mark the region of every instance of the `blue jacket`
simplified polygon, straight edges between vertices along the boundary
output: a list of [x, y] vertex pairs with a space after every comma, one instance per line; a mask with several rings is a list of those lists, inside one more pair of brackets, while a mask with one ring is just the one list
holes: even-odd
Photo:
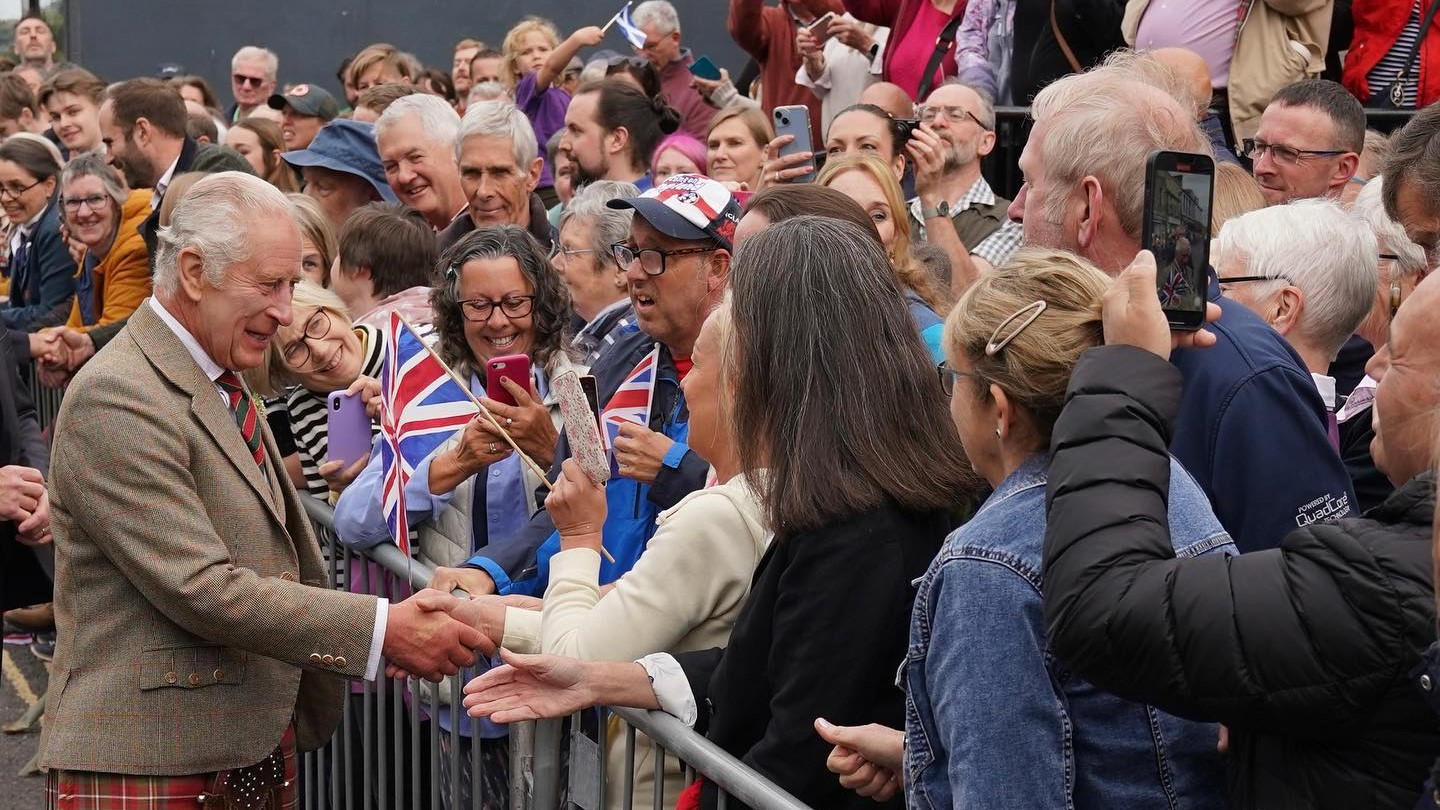
[[[1073, 673], [1053, 657], [1046, 642], [1040, 574], [1045, 530], [1048, 453], [1034, 455], [1000, 484], [972, 520], [951, 534], [921, 581], [912, 616], [909, 650], [902, 670], [907, 694], [905, 783], [910, 810], [959, 807], [1136, 810], [1222, 807], [1223, 763], [1216, 751], [1218, 726], [1184, 720], [1101, 691]], [[1236, 551], [1194, 480], [1173, 459], [1169, 511], [1175, 552], [1182, 557]]]
[[943, 338], [944, 319], [937, 313], [916, 293], [907, 289], [904, 294], [908, 310], [916, 324], [917, 330], [932, 358], [938, 364], [944, 361]]
[[[631, 569], [655, 531], [655, 516], [691, 492], [702, 487], [710, 465], [687, 447], [688, 412], [675, 365], [667, 349], [662, 346], [649, 423], [650, 429], [663, 434], [675, 441], [653, 485], [645, 485], [617, 475], [606, 484], [607, 516], [603, 528], [604, 545], [615, 560], [601, 562], [600, 583], [610, 583]], [[548, 561], [559, 549], [559, 538], [547, 512], [541, 508], [525, 527], [508, 539], [485, 546], [465, 564], [485, 570], [495, 582], [499, 594], [543, 594], [548, 583]], [[615, 342], [592, 366], [601, 402], [607, 402], [642, 358], [654, 348], [655, 340], [631, 324], [614, 330]], [[553, 481], [563, 460], [569, 456], [568, 441], [561, 435], [550, 476]]]
[[25, 263], [10, 266], [9, 302], [0, 312], [0, 320], [8, 330], [18, 358], [29, 358], [28, 333], [45, 327], [65, 324], [72, 305], [76, 264], [60, 234], [59, 198], [50, 203], [30, 234]]
[[1175, 351], [1171, 360], [1184, 376], [1183, 396], [1170, 451], [1199, 480], [1223, 526], [1243, 552], [1275, 547], [1288, 532], [1311, 523], [1336, 521], [1352, 511], [1354, 499], [1350, 478], [1337, 451], [1329, 444], [1324, 404], [1302, 361], [1278, 333], [1245, 306], [1220, 296], [1213, 274], [1210, 282], [1211, 300], [1221, 305], [1222, 319], [1206, 326], [1218, 339], [1212, 348]]

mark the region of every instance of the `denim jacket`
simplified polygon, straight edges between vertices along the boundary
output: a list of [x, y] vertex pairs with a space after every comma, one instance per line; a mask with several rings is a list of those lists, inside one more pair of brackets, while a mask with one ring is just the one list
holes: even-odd
[[[907, 694], [905, 776], [908, 808], [1103, 808], [1107, 810], [1222, 807], [1223, 763], [1216, 751], [1218, 726], [1184, 720], [1105, 693], [1066, 670], [1048, 651], [1040, 586], [1049, 454], [1034, 455], [1003, 481], [971, 521], [952, 533], [920, 582], [912, 616], [910, 643], [901, 673]], [[1199, 486], [1173, 458], [1168, 514], [1177, 555], [1236, 552]]]

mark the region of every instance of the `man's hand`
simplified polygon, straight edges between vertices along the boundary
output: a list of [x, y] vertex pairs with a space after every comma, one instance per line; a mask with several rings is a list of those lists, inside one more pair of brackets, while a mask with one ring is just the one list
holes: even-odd
[[[1196, 348], [1212, 346], [1216, 337], [1204, 328], [1193, 332], [1172, 331], [1160, 305], [1157, 293], [1157, 268], [1154, 256], [1149, 250], [1142, 250], [1125, 270], [1114, 279], [1104, 296], [1102, 316], [1105, 345], [1131, 345], [1148, 351], [1167, 360], [1173, 348]], [[1220, 319], [1220, 307], [1213, 303], [1207, 303], [1205, 321], [1210, 322]]]
[[921, 126], [913, 131], [912, 138], [905, 144], [905, 151], [909, 156], [915, 170], [915, 186], [917, 195], [921, 200], [923, 205], [928, 204], [933, 207], [941, 201], [933, 197], [938, 191], [943, 176], [947, 146], [940, 136], [925, 126]]
[[498, 723], [566, 716], [580, 709], [594, 705], [596, 700], [587, 675], [587, 663], [576, 659], [547, 655], [522, 655], [502, 649], [500, 654], [506, 665], [491, 670], [470, 681], [464, 688], [467, 713], [473, 717], [488, 717]]
[[414, 676], [437, 682], [445, 675], [456, 675], [462, 667], [472, 666], [477, 659], [473, 651], [477, 649], [487, 654], [493, 653], [495, 647], [486, 636], [477, 629], [452, 618], [446, 611], [460, 600], [448, 594], [426, 589], [400, 603], [390, 605], [382, 653], [389, 663], [388, 670], [399, 670]]
[[841, 17], [834, 17], [828, 25], [829, 35], [843, 44], [868, 56], [875, 40], [868, 34], [864, 30], [857, 21]]
[[38, 510], [42, 498], [46, 496], [44, 477], [37, 469], [16, 465], [11, 465], [0, 468], [0, 519], [19, 523], [27, 520]]
[[544, 504], [560, 536], [562, 549], [589, 548], [598, 551], [602, 544], [602, 529], [607, 513], [604, 485], [598, 485], [589, 478], [574, 459], [565, 459], [561, 472]]
[[62, 326], [53, 330], [52, 334], [57, 335], [65, 350], [65, 366], [68, 371], [75, 371], [95, 354], [96, 349], [91, 336], [87, 333], [78, 331], [68, 327]]
[[455, 568], [439, 566], [435, 568], [434, 573], [426, 587], [445, 593], [460, 589], [473, 596], [492, 594], [496, 591], [494, 580], [483, 570], [475, 568]]
[[38, 546], [50, 544], [53, 539], [49, 505], [47, 492], [42, 488], [38, 505], [31, 515], [19, 524], [17, 528], [17, 539], [23, 544], [30, 546]]
[[343, 466], [344, 462], [340, 460], [329, 460], [318, 466], [318, 472], [326, 481], [331, 491], [337, 493], [343, 492], [367, 466], [371, 455], [367, 453], [347, 468]]
[[643, 426], [630, 423], [622, 423], [614, 443], [614, 448], [620, 475], [645, 484], [652, 484], [663, 464], [663, 459], [675, 442], [663, 434], [657, 433]]
[[876, 802], [886, 802], [895, 795], [902, 787], [904, 731], [876, 724], [850, 727], [836, 726], [821, 718], [817, 718], [814, 725], [818, 734], [834, 747], [826, 762], [827, 768], [838, 775], [841, 785], [863, 797], [873, 798]]
[[823, 56], [820, 44], [808, 27], [798, 27], [796, 38], [796, 47], [799, 54], [807, 63], [816, 62], [823, 64]]

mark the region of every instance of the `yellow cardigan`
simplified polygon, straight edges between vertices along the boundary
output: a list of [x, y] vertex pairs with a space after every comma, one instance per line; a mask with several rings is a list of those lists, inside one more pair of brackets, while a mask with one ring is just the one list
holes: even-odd
[[[143, 238], [138, 229], [151, 213], [150, 202], [153, 192], [148, 189], [131, 191], [123, 206], [117, 234], [109, 252], [95, 267], [93, 283], [98, 320], [90, 326], [83, 326], [79, 299], [74, 302], [67, 325], [83, 332], [127, 318], [151, 292], [152, 285], [149, 255]], [[76, 271], [77, 281], [83, 271], [84, 256]]]

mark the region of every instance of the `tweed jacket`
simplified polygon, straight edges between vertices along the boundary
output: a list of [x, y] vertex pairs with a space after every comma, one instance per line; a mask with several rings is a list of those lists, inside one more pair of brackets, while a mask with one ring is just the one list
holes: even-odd
[[146, 775], [199, 774], [257, 763], [274, 749], [293, 717], [300, 749], [315, 748], [331, 736], [342, 711], [343, 677], [363, 678], [375, 623], [376, 597], [328, 590], [320, 550], [264, 420], [265, 470], [250, 457], [228, 405], [179, 339], [150, 305], [141, 305], [125, 329], [73, 380], [59, 414], [52, 456], [51, 501], [57, 558], [56, 605], [59, 643], [51, 677], [39, 761], [46, 768]]

